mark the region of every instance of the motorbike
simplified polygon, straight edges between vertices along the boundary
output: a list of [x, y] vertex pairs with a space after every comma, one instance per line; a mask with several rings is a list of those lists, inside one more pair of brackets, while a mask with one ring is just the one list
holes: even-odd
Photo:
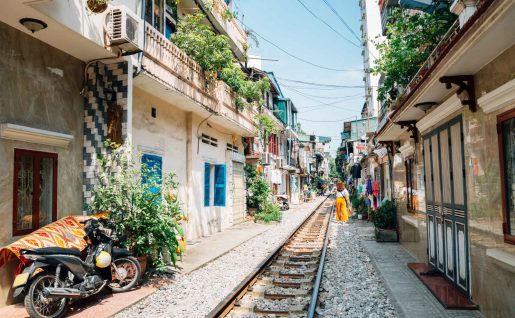
[[141, 268], [137, 259], [131, 255], [127, 249], [115, 247], [116, 238], [112, 230], [96, 219], [89, 219], [83, 222], [86, 234], [84, 238], [88, 244], [85, 250], [85, 258], [79, 249], [73, 248], [49, 247], [34, 249], [24, 249], [19, 252], [28, 262], [21, 273], [17, 275], [13, 284], [14, 292], [14, 298], [24, 294], [24, 305], [31, 318], [56, 318], [63, 317], [70, 303], [78, 299], [86, 298], [96, 294], [108, 287], [114, 292], [124, 292], [133, 288], [141, 278]]
[[290, 210], [289, 209], [289, 203], [288, 196], [286, 195], [276, 195], [276, 200], [279, 205], [280, 206], [282, 211]]

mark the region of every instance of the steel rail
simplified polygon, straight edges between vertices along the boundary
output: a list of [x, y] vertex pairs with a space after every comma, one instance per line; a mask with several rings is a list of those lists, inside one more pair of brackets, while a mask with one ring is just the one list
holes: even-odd
[[326, 230], [324, 243], [316, 278], [315, 283], [313, 287], [312, 295], [308, 312], [307, 318], [314, 318], [315, 316], [318, 299], [320, 286], [323, 274], [325, 263], [325, 259], [327, 251], [327, 247], [329, 238], [329, 232], [330, 222], [331, 222], [335, 207], [335, 204], [333, 204], [330, 217], [329, 219], [329, 223]]
[[271, 264], [284, 247], [317, 212], [330, 196], [328, 196], [320, 203], [316, 207], [296, 229], [292, 231], [288, 237], [283, 241], [279, 247], [275, 250], [263, 261], [248, 275], [245, 278], [239, 285], [234, 288], [232, 292], [209, 313], [205, 317], [210, 318], [225, 317], [233, 308], [236, 302], [244, 296], [247, 292], [248, 287], [252, 285], [258, 278], [259, 274]]

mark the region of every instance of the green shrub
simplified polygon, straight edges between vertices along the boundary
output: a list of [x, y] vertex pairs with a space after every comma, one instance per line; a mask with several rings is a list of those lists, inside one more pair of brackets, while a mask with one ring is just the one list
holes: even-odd
[[277, 204], [267, 201], [266, 201], [262, 210], [255, 215], [255, 219], [258, 220], [265, 221], [263, 222], [267, 223], [274, 221], [278, 221], [277, 222], [281, 221], [282, 217], [282, 213], [279, 206]]
[[397, 225], [396, 204], [392, 201], [386, 200], [378, 207], [377, 211], [373, 211], [373, 218], [374, 226], [379, 229], [396, 229]]
[[178, 183], [173, 173], [163, 174], [162, 179], [155, 171], [143, 165], [139, 168], [133, 159], [132, 149], [128, 146], [116, 147], [108, 142], [105, 145], [108, 150], [107, 154], [97, 159], [96, 184], [92, 192], [92, 201], [87, 210], [93, 212], [110, 212], [109, 217], [116, 227], [116, 231], [122, 244], [130, 249], [137, 256], [150, 256], [154, 265], [159, 269], [165, 266], [164, 254], [169, 254], [174, 265], [178, 257], [183, 251], [183, 245], [178, 241], [185, 235], [180, 222], [186, 220], [180, 203], [178, 199]]

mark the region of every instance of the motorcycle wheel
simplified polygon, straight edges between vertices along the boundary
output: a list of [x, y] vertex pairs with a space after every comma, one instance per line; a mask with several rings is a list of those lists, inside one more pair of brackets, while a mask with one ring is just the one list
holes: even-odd
[[24, 304], [28, 313], [31, 318], [58, 318], [63, 317], [68, 307], [68, 299], [65, 298], [57, 299], [48, 298], [44, 297], [42, 293], [44, 288], [49, 287], [54, 287], [55, 281], [55, 275], [49, 274], [44, 274], [37, 277], [32, 281], [24, 299]]
[[127, 256], [125, 257], [121, 257], [114, 260], [111, 265], [112, 280], [109, 286], [113, 292], [124, 292], [128, 291], [134, 287], [139, 281], [142, 275], [141, 271], [141, 267], [137, 259], [131, 256]]

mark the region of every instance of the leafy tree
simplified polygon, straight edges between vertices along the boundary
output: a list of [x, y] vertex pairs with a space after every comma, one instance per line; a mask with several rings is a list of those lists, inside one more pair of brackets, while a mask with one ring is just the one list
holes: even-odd
[[383, 74], [383, 84], [378, 90], [378, 99], [387, 104], [391, 101], [396, 99], [405, 86], [406, 87], [438, 43], [448, 30], [457, 17], [448, 10], [449, 4], [444, 1], [439, 1], [432, 6], [436, 9], [431, 13], [427, 13], [421, 12], [414, 14], [412, 10], [401, 8], [394, 9], [388, 24], [386, 33], [387, 40], [376, 44], [380, 54], [380, 58], [376, 61], [376, 67], [370, 70], [373, 74]]

